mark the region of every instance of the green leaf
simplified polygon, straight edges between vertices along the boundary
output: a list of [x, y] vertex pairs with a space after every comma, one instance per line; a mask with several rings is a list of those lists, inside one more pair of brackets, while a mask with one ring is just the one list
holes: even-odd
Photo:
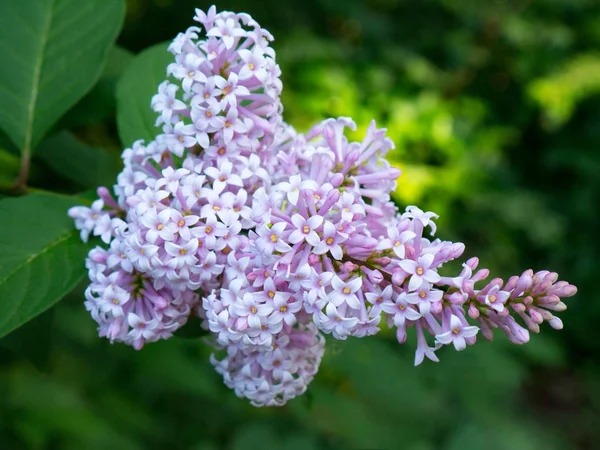
[[167, 50], [168, 43], [162, 43], [149, 48], [137, 55], [124, 72], [117, 86], [117, 122], [118, 130], [121, 141], [124, 146], [129, 146], [137, 140], [142, 139], [148, 141], [153, 140], [160, 131], [155, 125], [157, 115], [151, 108], [151, 98], [157, 93], [159, 84], [166, 79], [166, 66], [173, 61], [173, 57]]
[[110, 51], [105, 68], [99, 80], [92, 90], [62, 117], [57, 126], [58, 129], [64, 129], [73, 127], [93, 124], [114, 116], [116, 109], [116, 89], [117, 83], [123, 71], [132, 60], [134, 55], [129, 51], [116, 45]]
[[85, 188], [94, 188], [100, 186], [112, 186], [121, 168], [120, 159], [117, 154], [100, 148], [92, 147], [80, 141], [70, 133], [62, 132], [46, 140], [36, 149], [35, 156], [41, 160], [55, 172]]
[[93, 86], [101, 73], [106, 56], [120, 29], [124, 16], [124, 0], [44, 0], [12, 1], [0, 1], [0, 63], [3, 68], [0, 72], [0, 126], [26, 157], [55, 122]]
[[2, 226], [0, 237], [0, 338], [46, 310], [68, 293], [86, 274], [84, 260], [90, 245], [82, 243], [72, 221], [67, 215], [68, 208], [79, 203], [77, 198], [50, 194], [32, 194], [25, 197], [0, 199], [0, 222]]

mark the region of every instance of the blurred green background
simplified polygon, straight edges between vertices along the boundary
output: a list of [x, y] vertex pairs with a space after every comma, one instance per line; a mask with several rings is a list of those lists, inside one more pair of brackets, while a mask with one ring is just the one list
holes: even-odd
[[[218, 3], [216, 8], [248, 12], [276, 37], [274, 45], [283, 72], [285, 119], [302, 131], [325, 116], [351, 116], [359, 123], [359, 138], [372, 118], [387, 128], [397, 147], [390, 157], [404, 172], [395, 198], [401, 208], [410, 203], [440, 214], [438, 237], [466, 242], [466, 257], [479, 256], [483, 265], [505, 279], [528, 268], [553, 270], [580, 288], [577, 296], [568, 300], [569, 310], [561, 315], [566, 327], [560, 333], [546, 327], [525, 346], [515, 347], [499, 334], [493, 343], [483, 341], [461, 353], [446, 349], [438, 352], [442, 362], [413, 367], [414, 341], [400, 347], [391, 335], [344, 342], [329, 341], [321, 370], [306, 394], [280, 409], [255, 409], [226, 389], [208, 361], [209, 350], [200, 340], [177, 338], [149, 345], [140, 352], [96, 338], [95, 325], [83, 307], [83, 286], [54, 308], [3, 340], [0, 356], [0, 449], [326, 449], [349, 448], [436, 449], [600, 449], [600, 390], [599, 297], [595, 290], [600, 250], [600, 2], [591, 0], [482, 1], [468, 0], [354, 0], [252, 1], [230, 0]], [[211, 2], [180, 0], [129, 0], [126, 23], [118, 43], [133, 53], [171, 38], [192, 24], [194, 7], [207, 9]], [[94, 117], [78, 115], [76, 106], [68, 118], [82, 139], [120, 151], [114, 120], [114, 82], [131, 57], [125, 52], [117, 53], [94, 93], [99, 106]], [[68, 183], [57, 173], [43, 181], [56, 186]], [[53, 166], [53, 161], [36, 161], [38, 171]]]

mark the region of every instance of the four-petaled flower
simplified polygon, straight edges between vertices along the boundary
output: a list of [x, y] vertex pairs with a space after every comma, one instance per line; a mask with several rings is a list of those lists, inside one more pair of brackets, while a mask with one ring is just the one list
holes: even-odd
[[466, 349], [466, 342], [465, 338], [470, 338], [475, 336], [480, 328], [473, 326], [465, 326], [462, 322], [456, 315], [452, 314], [450, 317], [449, 325], [450, 329], [443, 333], [438, 334], [435, 336], [436, 342], [446, 345], [453, 343], [456, 350], [460, 351]]

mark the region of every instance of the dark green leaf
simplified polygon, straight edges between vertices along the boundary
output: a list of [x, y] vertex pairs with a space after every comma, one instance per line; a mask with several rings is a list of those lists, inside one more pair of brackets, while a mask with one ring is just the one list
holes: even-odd
[[94, 188], [100, 186], [110, 186], [115, 183], [116, 177], [121, 168], [120, 160], [117, 154], [100, 148], [92, 147], [80, 141], [68, 132], [62, 132], [44, 141], [36, 150], [36, 157], [40, 159], [55, 172], [85, 188]]
[[36, 145], [55, 122], [94, 85], [100, 74], [108, 52], [120, 29], [124, 14], [124, 0], [46, 0], [12, 1], [0, 1], [0, 62], [3, 69], [0, 73], [0, 127], [26, 155]]
[[70, 291], [85, 274], [84, 258], [90, 246], [81, 242], [78, 231], [74, 229], [72, 221], [67, 215], [68, 208], [77, 204], [78, 200], [70, 197], [50, 194], [34, 194], [23, 197], [0, 200], [0, 221], [2, 228], [0, 235], [0, 337], [19, 327], [54, 304]]
[[155, 125], [157, 114], [150, 108], [152, 96], [156, 94], [160, 83], [165, 80], [167, 65], [173, 61], [173, 56], [166, 50], [168, 43], [162, 43], [149, 48], [137, 55], [124, 72], [117, 86], [117, 123], [120, 138], [124, 146], [129, 146], [137, 140], [142, 139], [148, 141], [152, 140], [160, 131]]
[[133, 58], [133, 54], [124, 48], [115, 45], [110, 51], [105, 68], [98, 82], [91, 91], [63, 116], [58, 125], [61, 129], [77, 126], [87, 125], [99, 122], [113, 116], [116, 110], [116, 88], [119, 77]]

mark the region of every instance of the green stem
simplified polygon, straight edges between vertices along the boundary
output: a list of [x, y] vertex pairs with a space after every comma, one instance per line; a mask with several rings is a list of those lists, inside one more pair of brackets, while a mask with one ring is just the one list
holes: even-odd
[[21, 158], [21, 164], [19, 174], [15, 186], [16, 190], [21, 192], [25, 191], [29, 174], [31, 157], [31, 148], [27, 145], [23, 150]]

